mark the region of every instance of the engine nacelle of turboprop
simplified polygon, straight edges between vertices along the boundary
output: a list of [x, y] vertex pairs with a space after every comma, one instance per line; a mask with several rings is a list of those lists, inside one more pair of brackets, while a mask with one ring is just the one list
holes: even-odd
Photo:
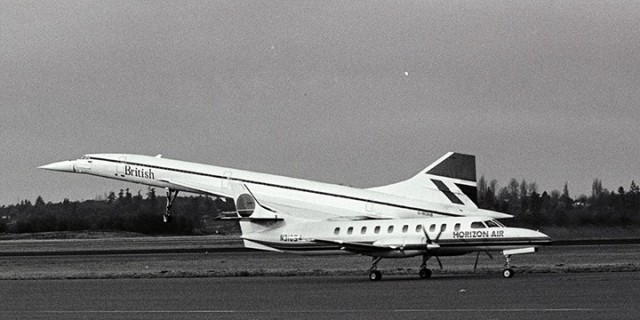
[[[429, 248], [424, 237], [411, 237], [407, 238], [400, 238], [384, 239], [375, 241], [372, 245], [384, 247], [393, 248], [396, 250], [393, 250], [377, 254], [381, 257], [386, 258], [403, 258], [417, 256], [423, 254], [427, 250], [436, 249], [434, 248]], [[416, 246], [424, 246], [424, 249], [416, 249]], [[404, 249], [407, 247], [412, 249]], [[435, 246], [439, 247], [436, 243]]]
[[239, 216], [243, 218], [247, 218], [251, 216], [254, 212], [256, 207], [256, 203], [254, 198], [249, 194], [244, 193], [240, 195], [236, 200], [236, 210]]

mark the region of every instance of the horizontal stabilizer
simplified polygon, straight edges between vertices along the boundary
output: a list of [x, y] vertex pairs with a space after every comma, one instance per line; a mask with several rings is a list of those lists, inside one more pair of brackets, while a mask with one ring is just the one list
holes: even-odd
[[270, 251], [277, 252], [282, 252], [282, 250], [277, 249], [258, 243], [247, 239], [243, 239], [244, 246], [247, 248], [258, 250]]

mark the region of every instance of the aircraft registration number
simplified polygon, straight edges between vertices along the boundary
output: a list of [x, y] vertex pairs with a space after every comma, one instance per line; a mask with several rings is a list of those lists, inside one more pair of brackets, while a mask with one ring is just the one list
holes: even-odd
[[287, 242], [295, 242], [302, 241], [302, 235], [296, 234], [281, 234], [280, 237], [280, 241]]

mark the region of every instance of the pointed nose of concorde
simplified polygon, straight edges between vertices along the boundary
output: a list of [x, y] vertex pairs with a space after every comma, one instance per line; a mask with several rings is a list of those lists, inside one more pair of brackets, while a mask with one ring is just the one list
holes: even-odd
[[37, 167], [40, 169], [44, 169], [47, 170], [65, 172], [75, 172], [74, 166], [75, 166], [76, 161], [74, 160], [67, 160], [69, 161], [65, 161], [57, 162]]

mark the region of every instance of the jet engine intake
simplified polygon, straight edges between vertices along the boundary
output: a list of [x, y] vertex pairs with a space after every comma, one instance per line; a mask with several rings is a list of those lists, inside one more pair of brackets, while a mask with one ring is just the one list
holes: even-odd
[[255, 199], [249, 194], [244, 193], [239, 196], [236, 200], [236, 210], [239, 216], [243, 218], [248, 218], [254, 213], [256, 205]]

